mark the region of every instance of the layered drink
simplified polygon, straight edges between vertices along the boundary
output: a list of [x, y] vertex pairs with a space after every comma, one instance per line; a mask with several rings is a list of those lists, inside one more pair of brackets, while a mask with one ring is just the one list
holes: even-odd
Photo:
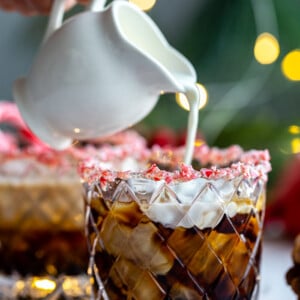
[[82, 200], [82, 185], [77, 170], [78, 161], [90, 156], [102, 158], [100, 149], [113, 148], [116, 153], [128, 153], [133, 150], [137, 150], [145, 146], [145, 140], [134, 131], [127, 131], [102, 139], [75, 145], [63, 151], [57, 151], [44, 144], [33, 135], [22, 120], [15, 104], [2, 101], [0, 105], [0, 123], [10, 127], [0, 132], [0, 266], [0, 272], [8, 275], [17, 273], [23, 276], [34, 275], [47, 275], [51, 276], [85, 274], [88, 266], [88, 253], [84, 231], [84, 204]]
[[81, 199], [81, 187], [80, 180], [76, 172], [76, 159], [69, 153], [59, 153], [33, 146], [0, 154], [0, 270], [7, 274], [17, 272], [22, 275], [41, 275], [76, 274], [85, 272], [88, 259], [87, 248], [85, 244], [83, 212], [83, 205]]
[[91, 159], [81, 163], [80, 172], [85, 183], [86, 225], [90, 255], [89, 271], [93, 278], [94, 298], [115, 300], [128, 299], [142, 300], [177, 299], [256, 299], [258, 294], [259, 280], [259, 272], [267, 174], [270, 170], [269, 155], [267, 151], [245, 151], [236, 146], [221, 150], [203, 145], [195, 149], [193, 167], [183, 164], [180, 150], [169, 151], [156, 149], [141, 154], [133, 153], [130, 168], [127, 157], [115, 159], [110, 155], [110, 160]]

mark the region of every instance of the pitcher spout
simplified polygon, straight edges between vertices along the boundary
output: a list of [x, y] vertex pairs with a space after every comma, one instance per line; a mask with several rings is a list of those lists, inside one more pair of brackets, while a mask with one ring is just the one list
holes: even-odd
[[184, 92], [184, 87], [186, 82], [195, 83], [197, 76], [194, 68], [187, 58], [170, 45], [157, 26], [150, 17], [139, 9], [134, 5], [128, 2], [122, 1], [116, 1], [112, 8], [115, 25], [119, 34], [123, 41], [129, 45], [143, 56], [143, 69], [148, 64], [148, 74], [142, 73], [143, 79], [153, 73], [153, 78], [147, 78], [147, 81], [152, 84], [161, 91], [166, 92]]

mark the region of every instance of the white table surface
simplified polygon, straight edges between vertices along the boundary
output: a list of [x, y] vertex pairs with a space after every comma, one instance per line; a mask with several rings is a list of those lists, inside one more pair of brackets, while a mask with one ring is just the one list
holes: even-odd
[[297, 296], [293, 292], [287, 284], [285, 279], [285, 275], [288, 270], [292, 265], [292, 261], [291, 254], [293, 246], [293, 241], [279, 240], [271, 240], [265, 239], [264, 242], [262, 258], [261, 265], [261, 280], [259, 300], [296, 300]]

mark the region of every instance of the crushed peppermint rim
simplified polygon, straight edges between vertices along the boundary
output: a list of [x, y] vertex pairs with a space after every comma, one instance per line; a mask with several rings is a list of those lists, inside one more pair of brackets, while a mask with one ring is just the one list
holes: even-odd
[[[141, 164], [141, 170], [137, 172], [128, 170], [122, 171], [108, 169], [103, 162], [110, 162], [96, 158], [91, 158], [79, 162], [78, 171], [83, 181], [91, 184], [98, 182], [103, 185], [113, 181], [118, 178], [126, 180], [133, 177], [137, 177], [149, 179], [156, 181], [162, 180], [168, 183], [174, 182], [187, 181], [198, 178], [204, 178], [210, 180], [214, 180], [222, 178], [229, 180], [239, 176], [250, 179], [259, 179], [266, 182], [268, 178], [268, 174], [271, 170], [269, 150], [256, 150], [244, 151], [241, 147], [234, 145], [225, 149], [215, 148], [217, 147], [210, 148], [208, 145], [204, 144], [194, 150], [194, 159], [202, 163], [209, 164], [211, 167], [201, 167], [198, 171], [189, 165], [183, 164], [183, 148], [176, 148], [167, 150], [156, 147], [149, 150], [146, 156], [144, 152], [139, 158], [136, 154], [134, 158]], [[159, 162], [155, 163], [151, 163], [154, 155], [157, 159], [160, 155], [163, 157], [169, 157], [170, 166], [176, 164], [177, 168], [173, 171], [164, 170], [158, 166]], [[111, 157], [111, 163], [114, 159], [112, 153], [105, 153], [106, 157]], [[129, 158], [124, 156], [123, 159]]]
[[[126, 130], [109, 137], [96, 140], [94, 145], [90, 144], [78, 147], [73, 145], [65, 150], [60, 151], [51, 148], [38, 139], [30, 130], [22, 119], [15, 103], [7, 101], [0, 101], [0, 123], [9, 123], [17, 129], [19, 134], [28, 144], [24, 147], [20, 148], [14, 134], [0, 132], [0, 163], [10, 160], [17, 159], [35, 158], [35, 161], [50, 166], [66, 168], [69, 166], [74, 167], [80, 161], [78, 169], [80, 177], [87, 182], [101, 181], [105, 182], [120, 178], [126, 179], [133, 176], [140, 176], [154, 180], [163, 180], [167, 182], [185, 181], [197, 178], [217, 179], [222, 178], [230, 179], [239, 176], [247, 178], [257, 178], [267, 181], [267, 175], [271, 170], [269, 150], [255, 150], [245, 151], [240, 147], [236, 145], [223, 149], [209, 146], [205, 144], [195, 147], [193, 158], [203, 167], [198, 170], [183, 163], [184, 147], [165, 149], [155, 146], [149, 150], [146, 146], [145, 139], [133, 130]], [[113, 171], [104, 167], [103, 162], [108, 163], [115, 160], [122, 161], [130, 158], [140, 164], [141, 171], [137, 172], [129, 171]], [[176, 166], [176, 170], [170, 172], [159, 167], [160, 163], [164, 165]]]

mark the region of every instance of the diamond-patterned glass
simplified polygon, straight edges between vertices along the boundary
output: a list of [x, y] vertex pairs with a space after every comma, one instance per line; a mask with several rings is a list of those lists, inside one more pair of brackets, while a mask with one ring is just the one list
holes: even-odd
[[215, 180], [195, 179], [187, 182], [169, 183], [142, 178], [118, 179], [103, 191], [99, 183], [88, 186], [85, 198], [86, 204], [86, 224], [90, 254], [90, 262], [89, 271], [94, 280], [94, 299], [120, 300], [125, 299], [139, 300], [182, 299], [190, 300], [205, 299], [256, 299], [258, 294], [259, 278], [259, 266], [265, 197], [265, 189], [264, 182], [241, 178], [229, 180], [219, 179]]

